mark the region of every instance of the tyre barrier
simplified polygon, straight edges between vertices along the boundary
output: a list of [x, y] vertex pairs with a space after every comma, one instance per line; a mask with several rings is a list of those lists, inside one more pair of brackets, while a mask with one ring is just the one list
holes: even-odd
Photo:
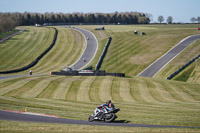
[[100, 71], [98, 70], [94, 71], [83, 71], [85, 72], [79, 71], [69, 71], [65, 72], [67, 71], [55, 72], [51, 72], [51, 75], [67, 76], [110, 76], [121, 77], [125, 77], [125, 74], [123, 73], [107, 73], [103, 70]]
[[50, 46], [41, 54], [32, 62], [29, 64], [21, 68], [11, 70], [5, 71], [0, 71], [0, 74], [4, 74], [13, 73], [20, 72], [28, 69], [32, 67], [37, 64], [40, 59], [46, 54], [50, 51], [55, 44], [57, 38], [58, 30], [56, 28], [53, 27], [51, 28], [55, 29], [54, 39], [53, 40]]
[[96, 65], [95, 70], [99, 70], [103, 61], [104, 58], [106, 54], [108, 48], [110, 44], [112, 39], [111, 36], [109, 36], [107, 42], [101, 55]]
[[169, 76], [168, 75], [167, 80], [170, 80], [171, 79], [183, 70], [188, 66], [194, 62], [198, 59], [200, 58], [200, 54], [194, 58], [187, 63], [181, 67], [176, 71]]

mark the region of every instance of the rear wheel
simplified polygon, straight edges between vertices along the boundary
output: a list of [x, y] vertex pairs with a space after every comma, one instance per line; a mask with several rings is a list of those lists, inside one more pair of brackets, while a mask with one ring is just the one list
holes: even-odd
[[115, 113], [109, 113], [111, 114], [106, 114], [105, 117], [104, 121], [105, 119], [105, 122], [110, 122], [114, 121], [116, 117]]
[[93, 116], [89, 116], [88, 121], [90, 122], [94, 121], [94, 117]]

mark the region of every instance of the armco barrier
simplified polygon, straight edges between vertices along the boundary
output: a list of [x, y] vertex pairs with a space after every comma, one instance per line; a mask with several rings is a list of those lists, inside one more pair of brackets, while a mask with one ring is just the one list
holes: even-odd
[[106, 54], [108, 48], [111, 42], [112, 39], [109, 35], [107, 42], [101, 55], [96, 65], [95, 70], [99, 70], [99, 68], [100, 68], [104, 58]]
[[123, 73], [106, 73], [103, 69], [103, 71], [96, 70], [97, 71], [80, 72], [82, 71], [70, 71], [64, 72], [66, 71], [56, 72], [51, 72], [51, 75], [55, 75], [70, 76], [110, 76], [121, 77], [125, 77], [125, 74]]
[[21, 68], [11, 70], [5, 71], [1, 71], [0, 74], [3, 74], [14, 73], [26, 70], [32, 67], [37, 64], [40, 59], [46, 54], [48, 53], [46, 52], [49, 52], [54, 45], [56, 41], [58, 32], [56, 28], [54, 28], [55, 30], [54, 38], [50, 46], [40, 55], [32, 62], [26, 66], [25, 66]]
[[188, 66], [194, 62], [199, 58], [200, 58], [200, 54], [194, 58], [187, 63], [181, 67], [176, 71], [169, 76], [168, 75], [167, 80], [170, 80], [171, 79], [183, 70]]

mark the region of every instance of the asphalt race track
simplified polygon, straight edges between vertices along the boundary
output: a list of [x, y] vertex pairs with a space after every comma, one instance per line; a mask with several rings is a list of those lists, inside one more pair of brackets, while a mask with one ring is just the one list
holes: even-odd
[[158, 125], [154, 125], [136, 124], [130, 124], [125, 122], [127, 121], [121, 120], [116, 120], [115, 122], [111, 123], [97, 122], [90, 122], [82, 120], [76, 120], [60, 118], [49, 117], [34, 115], [24, 114], [12, 112], [4, 111], [0, 110], [0, 120], [18, 121], [29, 122], [33, 122], [48, 123], [52, 123], [67, 124], [71, 124], [88, 125], [93, 125], [110, 126], [117, 126], [134, 127], [143, 127], [160, 128], [200, 128], [200, 127], [194, 127], [180, 126], [176, 126]]
[[164, 67], [179, 54], [187, 47], [191, 44], [196, 40], [200, 38], [200, 35], [192, 35], [194, 36], [190, 36], [186, 38], [179, 43], [165, 54], [162, 56], [157, 60], [149, 66], [143, 71], [139, 74], [137, 75], [139, 76], [148, 77], [152, 77], [157, 73]]
[[18, 34], [25, 31], [23, 30], [25, 29], [19, 29], [19, 31], [4, 38], [0, 40], [0, 43]]
[[94, 34], [87, 30], [79, 28], [73, 28], [73, 29], [78, 31], [82, 33], [84, 35], [86, 42], [86, 46], [85, 50], [79, 59], [72, 65], [70, 66], [74, 69], [72, 70], [79, 70], [83, 68], [85, 66], [91, 62], [95, 55], [98, 48], [98, 42], [95, 36], [94, 35]]

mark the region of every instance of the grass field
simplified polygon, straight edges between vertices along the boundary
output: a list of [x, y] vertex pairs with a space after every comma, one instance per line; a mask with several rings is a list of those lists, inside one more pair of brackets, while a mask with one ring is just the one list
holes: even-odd
[[161, 128], [152, 128], [130, 127], [122, 127], [102, 126], [96, 126], [78, 125], [60, 124], [56, 124], [36, 123], [20, 122], [0, 121], [0, 126], [2, 126], [0, 132], [5, 133], [3, 132], [10, 133], [36, 133], [34, 132], [41, 133], [59, 133], [57, 132], [66, 133], [103, 133], [107, 132], [118, 133], [120, 132], [125, 133], [133, 133], [131, 132], [142, 133], [146, 132], [149, 133], [155, 133], [159, 132], [168, 133], [166, 132], [175, 133], [197, 133], [200, 131], [197, 129], [181, 129]]
[[[175, 70], [181, 65], [185, 63], [199, 51], [199, 41], [196, 42], [181, 54], [164, 69], [157, 74], [155, 78], [150, 78], [136, 77], [137, 74], [185, 37], [194, 34], [200, 33], [195, 30], [196, 25], [139, 25], [121, 26], [105, 26], [106, 31], [95, 31], [96, 26], [78, 26], [87, 29], [95, 34], [99, 42], [99, 49], [96, 56], [90, 65], [95, 65], [107, 40], [107, 36], [111, 35], [113, 39], [109, 48], [101, 69], [105, 69], [108, 72], [122, 72], [126, 74], [127, 78], [109, 77], [78, 77], [51, 76], [47, 73], [51, 71], [59, 71], [63, 65], [71, 65], [80, 57], [81, 53], [85, 47], [83, 36], [79, 32], [69, 29], [57, 27], [58, 31], [58, 37], [55, 45], [51, 51], [41, 59], [37, 65], [32, 68], [33, 73], [44, 74], [39, 76], [34, 76], [19, 78], [0, 80], [0, 109], [5, 109], [21, 111], [27, 108], [29, 112], [44, 113], [55, 115], [65, 118], [87, 120], [88, 116], [93, 113], [96, 106], [104, 103], [107, 99], [111, 99], [117, 107], [121, 108], [117, 119], [128, 123], [145, 124], [185, 126], [200, 126], [200, 104], [199, 69], [199, 61], [186, 69], [187, 73], [187, 82], [169, 81], [164, 80], [168, 74]], [[199, 132], [198, 129], [140, 128], [114, 127], [83, 126], [75, 125], [44, 124], [16, 122], [1, 121], [1, 132], [14, 132], [21, 131], [25, 126], [28, 132], [62, 132], [65, 130], [69, 132], [104, 132], [110, 129], [113, 133], [117, 131], [126, 132]], [[31, 34], [37, 41], [42, 40], [46, 42], [44, 48], [48, 46], [47, 40], [39, 39], [35, 36], [44, 36], [48, 34], [53, 36], [53, 30], [45, 28], [41, 32], [38, 28], [32, 27], [25, 27], [25, 32], [14, 37], [16, 38], [23, 38]], [[13, 49], [13, 51], [21, 49], [11, 44], [18, 44], [20, 40], [14, 40], [13, 38], [0, 45], [1, 49], [0, 55], [4, 58], [6, 50]], [[8, 59], [3, 61], [10, 69], [17, 65], [9, 65], [10, 61], [15, 63], [11, 57], [14, 54], [10, 53]], [[147, 32], [147, 36], [133, 35], [134, 30]], [[21, 55], [20, 61], [24, 61], [26, 57]], [[0, 70], [7, 69], [1, 63]], [[28, 73], [28, 71], [17, 73], [22, 74]], [[188, 56], [185, 58], [186, 52]], [[23, 46], [26, 46], [27, 41]], [[180, 60], [183, 56], [184, 59]], [[24, 63], [18, 63], [19, 65]]]
[[53, 29], [49, 28], [45, 28], [25, 27], [21, 27], [26, 29], [25, 30], [25, 31], [20, 34], [13, 37], [6, 41], [1, 43], [0, 45], [1, 49], [0, 56], [1, 56], [0, 60], [1, 64], [0, 67], [0, 71], [10, 70], [15, 68], [19, 68], [24, 66], [28, 64], [34, 60], [38, 56], [50, 45], [53, 39], [54, 31]]

